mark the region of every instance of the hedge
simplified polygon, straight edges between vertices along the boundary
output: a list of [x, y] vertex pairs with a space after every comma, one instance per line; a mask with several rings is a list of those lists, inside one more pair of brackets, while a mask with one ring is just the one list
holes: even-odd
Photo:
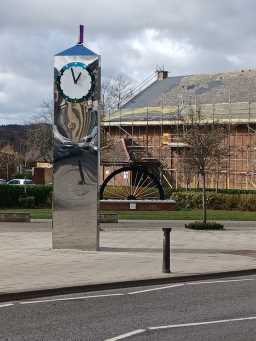
[[46, 208], [51, 207], [52, 197], [52, 189], [53, 191], [52, 185], [25, 185], [27, 186], [19, 185], [0, 185], [0, 208], [32, 208], [36, 207], [39, 208]]
[[[221, 193], [211, 192], [207, 191], [207, 208], [212, 209], [220, 209], [231, 210], [233, 209], [245, 211], [256, 211], [256, 193], [254, 194], [250, 193], [246, 194], [244, 192], [240, 193]], [[198, 192], [187, 191], [175, 192], [175, 191], [171, 193], [170, 197], [176, 201], [176, 206], [178, 209], [182, 209], [186, 208], [191, 209], [202, 209], [202, 193]]]
[[[47, 208], [52, 206], [52, 192], [53, 190], [52, 185], [29, 185], [25, 186], [21, 185], [0, 185], [0, 208]], [[213, 189], [207, 189], [207, 208], [212, 209], [221, 209], [232, 210], [232, 209], [248, 211], [256, 211], [256, 190], [238, 190], [234, 189], [228, 190], [220, 190], [217, 192]], [[191, 209], [202, 209], [202, 195], [200, 189], [191, 190], [179, 189], [174, 189], [167, 195], [176, 201], [176, 205], [178, 209], [182, 209], [186, 208]]]
[[[215, 188], [207, 188], [206, 191], [209, 192], [219, 193], [228, 194], [256, 194], [256, 190], [252, 189], [220, 189], [216, 190]], [[170, 190], [166, 188], [166, 191], [170, 193], [177, 192], [201, 192], [202, 190], [202, 188], [188, 188], [190, 189], [182, 188], [176, 188], [170, 189]]]

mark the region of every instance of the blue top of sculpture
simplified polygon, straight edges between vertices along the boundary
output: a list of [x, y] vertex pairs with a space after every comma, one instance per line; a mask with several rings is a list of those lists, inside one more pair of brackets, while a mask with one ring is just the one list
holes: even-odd
[[76, 45], [57, 54], [54, 56], [80, 56], [84, 55], [89, 56], [96, 56], [98, 55], [86, 47], [82, 44], [76, 44]]

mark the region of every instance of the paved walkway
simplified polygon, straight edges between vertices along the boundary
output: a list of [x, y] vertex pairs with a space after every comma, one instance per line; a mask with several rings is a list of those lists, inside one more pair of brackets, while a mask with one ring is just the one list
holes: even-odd
[[101, 252], [88, 252], [72, 250], [51, 250], [51, 222], [29, 223], [0, 223], [0, 250], [1, 254], [0, 263], [0, 293], [14, 292], [41, 289], [111, 282], [171, 276], [190, 275], [194, 274], [256, 268], [256, 224], [245, 222], [238, 224], [228, 223], [226, 231], [197, 231], [185, 230], [180, 224], [170, 223], [174, 228], [171, 236], [172, 254], [172, 275], [165, 275], [161, 273], [162, 259], [162, 232], [160, 228], [163, 223], [150, 221], [151, 227], [148, 222], [131, 222], [112, 225], [104, 224], [100, 238]]

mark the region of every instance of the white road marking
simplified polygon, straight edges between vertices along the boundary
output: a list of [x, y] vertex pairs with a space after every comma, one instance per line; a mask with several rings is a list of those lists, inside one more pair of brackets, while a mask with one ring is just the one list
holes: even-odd
[[142, 290], [140, 291], [129, 292], [126, 294], [131, 295], [143, 293], [147, 293], [148, 292], [161, 290], [174, 288], [177, 287], [187, 286], [194, 285], [205, 285], [223, 283], [236, 282], [251, 281], [255, 281], [256, 279], [249, 278], [251, 279], [245, 278], [247, 279], [238, 279], [224, 280], [208, 281], [188, 282], [184, 282], [176, 284], [160, 287], [149, 289]]
[[5, 304], [0, 304], [0, 308], [2, 308], [12, 306], [15, 304], [11, 303], [7, 303]]
[[24, 305], [24, 304], [28, 304], [45, 303], [50, 302], [65, 301], [80, 300], [94, 298], [106, 297], [117, 296], [122, 296], [125, 294], [121, 293], [116, 293], [118, 294], [107, 294], [99, 295], [85, 296], [73, 297], [63, 298], [49, 299], [41, 300], [25, 301], [18, 303]]
[[104, 340], [106, 341], [116, 341], [124, 339], [129, 337], [135, 335], [142, 333], [143, 333], [147, 330], [143, 329], [137, 329], [139, 330], [135, 330], [131, 332], [119, 335], [115, 337], [107, 339]]
[[235, 322], [240, 321], [252, 320], [256, 320], [256, 316], [249, 316], [251, 317], [238, 318], [228, 319], [211, 321], [199, 322], [192, 323], [178, 324], [169, 325], [152, 327], [148, 327], [147, 330], [154, 330], [167, 329], [178, 328], [194, 326], [208, 325], [212, 324], [227, 323]]
[[180, 283], [178, 284], [170, 285], [168, 286], [160, 287], [149, 289], [139, 291], [129, 292], [126, 294], [131, 295], [137, 294], [144, 293], [145, 293], [149, 292], [162, 290], [178, 287], [184, 286], [184, 283]]
[[211, 321], [197, 322], [180, 324], [166, 325], [160, 326], [148, 327], [144, 329], [140, 329], [136, 330], [123, 334], [121, 334], [112, 338], [106, 339], [104, 340], [107, 341], [116, 341], [128, 338], [129, 337], [134, 335], [143, 333], [147, 331], [153, 331], [167, 329], [181, 328], [188, 327], [198, 326], [216, 324], [225, 323], [229, 323], [241, 321], [256, 320], [256, 316], [249, 316], [251, 317], [238, 318], [219, 320]]
[[220, 280], [210, 281], [203, 281], [185, 282], [154, 288], [123, 293], [109, 294], [96, 295], [88, 296], [70, 297], [66, 298], [59, 298], [51, 299], [39, 300], [27, 301], [19, 302], [19, 304], [28, 304], [45, 303], [49, 302], [66, 301], [78, 300], [94, 298], [108, 297], [115, 296], [120, 296], [131, 295], [140, 294], [157, 291], [187, 286], [203, 285], [218, 284], [226, 283], [239, 282], [252, 281], [256, 281], [256, 278], [245, 278], [241, 279]]
[[208, 281], [188, 282], [184, 284], [187, 285], [193, 285], [210, 284], [227, 283], [232, 282], [236, 282], [251, 281], [255, 281], [256, 279], [251, 278], [248, 278], [244, 279], [238, 279], [224, 280]]

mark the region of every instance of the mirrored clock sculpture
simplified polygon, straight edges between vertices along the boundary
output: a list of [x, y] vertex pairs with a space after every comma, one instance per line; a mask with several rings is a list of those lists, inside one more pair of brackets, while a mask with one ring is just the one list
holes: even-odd
[[98, 110], [100, 99], [100, 57], [83, 45], [83, 26], [80, 26], [80, 38], [78, 44], [62, 52], [55, 55], [54, 82], [54, 190], [53, 213], [53, 248], [68, 248], [86, 250], [98, 250], [98, 243], [98, 131]]

